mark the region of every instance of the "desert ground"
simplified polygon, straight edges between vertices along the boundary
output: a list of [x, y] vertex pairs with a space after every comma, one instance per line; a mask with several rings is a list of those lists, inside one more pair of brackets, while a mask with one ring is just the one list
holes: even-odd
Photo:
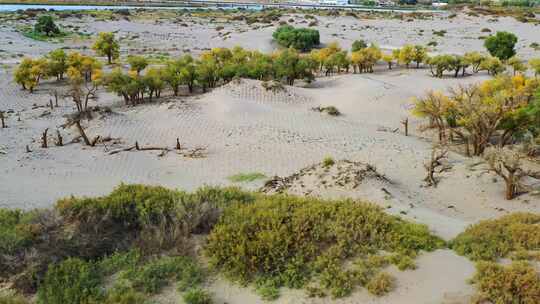
[[[36, 41], [22, 36], [17, 27], [32, 20], [5, 19], [0, 25], [0, 110], [7, 111], [8, 128], [0, 130], [0, 207], [29, 209], [51, 207], [57, 199], [68, 196], [92, 196], [107, 194], [120, 183], [140, 183], [192, 190], [204, 185], [235, 185], [253, 190], [259, 189], [266, 179], [245, 183], [232, 183], [228, 177], [238, 173], [259, 172], [268, 177], [292, 175], [330, 156], [337, 160], [347, 160], [371, 164], [385, 179], [367, 178], [354, 188], [320, 182], [335, 176], [340, 172], [312, 170], [309, 175], [301, 176], [288, 193], [334, 198], [345, 197], [371, 201], [385, 208], [388, 212], [426, 224], [436, 234], [446, 240], [452, 239], [470, 224], [518, 211], [540, 213], [540, 196], [534, 191], [510, 201], [505, 200], [503, 181], [495, 175], [486, 172], [481, 160], [450, 152], [451, 170], [443, 174], [438, 187], [425, 187], [422, 181], [425, 175], [424, 162], [429, 158], [433, 142], [430, 134], [417, 130], [423, 122], [411, 115], [412, 98], [431, 90], [446, 90], [451, 87], [474, 83], [490, 78], [483, 72], [465, 77], [433, 78], [428, 69], [387, 69], [384, 64], [377, 65], [373, 74], [348, 74], [317, 78], [313, 83], [300, 82], [279, 92], [266, 91], [257, 80], [239, 79], [206, 93], [184, 94], [179, 97], [166, 96], [152, 102], [134, 106], [125, 106], [119, 96], [101, 90], [93, 106], [99, 106], [94, 119], [83, 125], [91, 136], [111, 137], [111, 141], [89, 148], [77, 141], [77, 130], [63, 127], [67, 116], [75, 110], [69, 98], [60, 99], [59, 107], [49, 109], [50, 91], [57, 84], [45, 80], [33, 94], [21, 90], [13, 81], [13, 69], [23, 56], [37, 57], [58, 48], [90, 53], [91, 40], [78, 37], [55, 42]], [[168, 12], [140, 12], [105, 20], [101, 17], [75, 13], [59, 20], [61, 26], [94, 35], [102, 31], [113, 31], [121, 41], [121, 57], [133, 54], [177, 56], [189, 52], [195, 55], [208, 48], [237, 46], [269, 52], [279, 48], [270, 38], [278, 23], [249, 25], [242, 21], [225, 21], [218, 16], [178, 15]], [[316, 16], [322, 43], [337, 42], [347, 50], [356, 38], [375, 43], [385, 50], [398, 48], [407, 43], [424, 45], [436, 40], [432, 53], [463, 53], [474, 50], [483, 51], [482, 29], [511, 31], [519, 37], [517, 53], [526, 59], [540, 56], [529, 44], [540, 41], [538, 26], [508, 17], [472, 16], [461, 13], [449, 19], [449, 11], [422, 18], [395, 18], [366, 14], [359, 18], [350, 16]], [[475, 290], [467, 282], [474, 272], [474, 263], [446, 249], [420, 255], [416, 271], [388, 270], [398, 278], [397, 290], [381, 298], [370, 296], [364, 289], [340, 300], [308, 298], [299, 290], [286, 291], [275, 303], [466, 303]], [[263, 302], [250, 288], [234, 285], [221, 278], [216, 278], [209, 287], [218, 303], [256, 303]], [[177, 137], [186, 152], [202, 149], [200, 158], [174, 152], [140, 151], [111, 152], [134, 145], [175, 147]], [[53, 137], [57, 129], [63, 135], [66, 146], [40, 148], [40, 138], [46, 127]], [[291, 13], [280, 18], [298, 27], [310, 22], [300, 13]], [[318, 106], [336, 106], [343, 115], [334, 117], [311, 110]], [[156, 297], [164, 303], [178, 303], [172, 290]], [[404, 135], [401, 120], [410, 119], [409, 136]], [[446, 30], [442, 38], [432, 32]], [[540, 182], [531, 180], [532, 186], [539, 189]]]

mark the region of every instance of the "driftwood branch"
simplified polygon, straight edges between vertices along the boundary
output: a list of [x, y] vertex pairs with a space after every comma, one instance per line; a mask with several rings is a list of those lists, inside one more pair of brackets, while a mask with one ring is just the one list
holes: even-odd
[[139, 151], [162, 151], [158, 156], [162, 157], [169, 152], [176, 150], [178, 155], [181, 155], [185, 157], [194, 158], [201, 158], [206, 156], [205, 152], [207, 147], [199, 147], [189, 150], [183, 151], [180, 145], [179, 139], [177, 137], [176, 145], [174, 149], [166, 147], [162, 147], [152, 146], [146, 147], [142, 146], [136, 141], [134, 145], [129, 147], [119, 149], [111, 151], [107, 154], [112, 155], [117, 154], [122, 152]]

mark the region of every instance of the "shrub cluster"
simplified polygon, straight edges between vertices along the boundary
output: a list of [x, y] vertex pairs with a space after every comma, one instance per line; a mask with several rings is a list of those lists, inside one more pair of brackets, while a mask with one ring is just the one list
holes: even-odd
[[476, 284], [479, 292], [473, 303], [516, 303], [531, 304], [538, 303], [540, 299], [540, 275], [534, 267], [526, 262], [515, 262], [508, 266], [504, 266], [493, 262], [479, 262], [477, 265], [477, 272], [471, 282]]
[[284, 196], [261, 197], [256, 204], [236, 204], [227, 209], [209, 236], [206, 251], [210, 258], [213, 266], [221, 270], [233, 280], [244, 282], [255, 282], [264, 288], [266, 294], [272, 295], [274, 288], [284, 286], [299, 288], [303, 286], [313, 278], [319, 278], [322, 288], [330, 289], [333, 296], [337, 297], [347, 295], [357, 283], [364, 284], [375, 274], [374, 267], [361, 267], [364, 271], [345, 270], [342, 264], [346, 259], [367, 255], [381, 250], [414, 256], [419, 250], [432, 250], [444, 244], [441, 240], [431, 235], [425, 226], [403, 221], [396, 217], [387, 215], [374, 205], [351, 201], [324, 201], [311, 198], [300, 198]]
[[317, 30], [305, 28], [296, 28], [289, 25], [285, 25], [278, 28], [273, 34], [273, 38], [282, 46], [288, 48], [292, 47], [293, 48], [302, 51], [307, 51], [320, 44], [320, 38], [319, 31]]
[[94, 264], [83, 261], [77, 258], [69, 258], [58, 264], [50, 266], [38, 290], [38, 304], [45, 304], [82, 303], [87, 303], [93, 300], [101, 298], [101, 291], [99, 287], [101, 283], [101, 278]]
[[488, 260], [493, 261], [502, 258], [507, 257], [511, 254], [524, 250], [529, 251], [535, 251], [540, 250], [540, 215], [529, 213], [514, 213], [497, 219], [489, 220], [485, 220], [471, 226], [461, 233], [451, 242], [451, 246], [458, 254], [466, 256], [473, 260]]
[[[163, 188], [138, 185], [121, 185], [108, 196], [92, 198], [67, 198], [58, 201], [54, 209], [27, 213], [16, 211], [0, 210], [0, 247], [2, 251], [0, 258], [0, 279], [11, 280], [15, 288], [28, 293], [35, 292], [43, 280], [49, 265], [70, 257], [79, 258], [86, 261], [99, 259], [119, 251], [123, 252], [132, 248], [139, 248], [144, 256], [165, 251], [187, 254], [191, 249], [189, 238], [192, 233], [207, 233], [217, 221], [223, 208], [234, 202], [248, 203], [255, 200], [255, 195], [232, 188], [202, 188], [192, 194]], [[105, 268], [112, 272], [119, 267], [129, 262], [116, 259], [113, 263]]]

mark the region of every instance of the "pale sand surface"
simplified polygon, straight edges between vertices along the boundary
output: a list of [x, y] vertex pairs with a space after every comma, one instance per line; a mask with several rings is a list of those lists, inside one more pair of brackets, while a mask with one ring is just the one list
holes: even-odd
[[[63, 134], [66, 144], [77, 135], [76, 130], [60, 128], [74, 108], [68, 99], [60, 101], [61, 107], [51, 110], [45, 107], [50, 97], [46, 93], [53, 84], [44, 82], [33, 95], [22, 91], [12, 83], [10, 69], [0, 68], [0, 109], [8, 110], [8, 128], [0, 131], [0, 205], [0, 207], [31, 209], [50, 207], [57, 199], [70, 195], [103, 195], [120, 183], [143, 183], [190, 190], [206, 185], [231, 185], [227, 177], [242, 172], [260, 172], [268, 176], [288, 176], [329, 156], [372, 164], [390, 180], [391, 184], [371, 180], [355, 190], [336, 187], [325, 189], [317, 186], [315, 181], [305, 180], [315, 195], [332, 198], [349, 197], [373, 201], [388, 211], [426, 224], [442, 238], [451, 239], [471, 223], [517, 211], [540, 212], [539, 196], [525, 195], [511, 201], [503, 200], [503, 180], [482, 172], [482, 166], [472, 167], [479, 159], [469, 159], [451, 152], [452, 171], [445, 173], [437, 189], [421, 187], [425, 172], [423, 164], [430, 154], [432, 144], [426, 135], [415, 130], [419, 122], [410, 116], [410, 99], [430, 89], [446, 90], [450, 86], [473, 83], [488, 78], [485, 74], [459, 78], [434, 79], [426, 69], [395, 69], [390, 72], [381, 64], [374, 74], [344, 75], [322, 78], [311, 84], [299, 84], [277, 93], [266, 92], [258, 81], [248, 80], [230, 84], [203, 95], [165, 98], [157, 102], [131, 107], [123, 106], [119, 98], [101, 91], [98, 105], [111, 107], [112, 113], [96, 114], [96, 118], [85, 126], [90, 136], [108, 136], [118, 139], [118, 144], [87, 148], [78, 143], [44, 149], [39, 147], [41, 132], [49, 127], [52, 141], [57, 128]], [[436, 38], [445, 51], [461, 53], [472, 50], [482, 50], [482, 41], [477, 39], [482, 28], [511, 30], [520, 37], [519, 54], [526, 58], [540, 56], [527, 46], [538, 37], [538, 27], [502, 17], [497, 23], [488, 22], [486, 17], [475, 18], [460, 15], [454, 19], [417, 20], [410, 22], [395, 20], [358, 20], [351, 17], [317, 17], [323, 42], [336, 41], [348, 48], [354, 39], [363, 38], [389, 49], [408, 43], [426, 43]], [[191, 26], [185, 27], [163, 20], [95, 22], [84, 16], [82, 21], [71, 18], [63, 21], [67, 24], [78, 23], [91, 33], [103, 30], [118, 30], [119, 37], [133, 37], [123, 42], [123, 54], [144, 52], [143, 47], [169, 51], [175, 54], [190, 49], [195, 53], [209, 47], [242, 45], [247, 48], [270, 51], [275, 48], [270, 39], [275, 26], [253, 30], [242, 23], [213, 23], [195, 18], [181, 20]], [[389, 268], [398, 280], [397, 290], [382, 298], [371, 297], [365, 290], [358, 290], [350, 297], [336, 301], [329, 299], [309, 299], [300, 291], [285, 291], [276, 303], [464, 303], [473, 290], [466, 281], [474, 271], [472, 263], [447, 249], [419, 256], [417, 270], [402, 272]], [[13, 54], [37, 56], [63, 45], [28, 40], [13, 30], [13, 24], [1, 24], [0, 29], [0, 62], [10, 65], [20, 60]], [[258, 303], [262, 300], [249, 288], [242, 288], [218, 278], [210, 287], [219, 303]], [[177, 137], [186, 149], [207, 147], [207, 157], [195, 159], [183, 157], [172, 152], [160, 157], [156, 151], [126, 152], [110, 155], [109, 151], [133, 145], [174, 147]], [[310, 110], [319, 105], [334, 105], [345, 115], [332, 117]], [[411, 119], [411, 136], [405, 137], [401, 130], [394, 133], [405, 116]], [[225, 41], [214, 30], [219, 24], [232, 33]], [[261, 187], [263, 180], [239, 185], [252, 190]], [[432, 36], [431, 29], [449, 31], [444, 38]], [[72, 48], [81, 48], [89, 42], [65, 42]], [[177, 304], [178, 295], [171, 289], [171, 296], [162, 296]], [[33, 152], [25, 154], [27, 144]], [[419, 37], [418, 30], [424, 28], [424, 34]]]

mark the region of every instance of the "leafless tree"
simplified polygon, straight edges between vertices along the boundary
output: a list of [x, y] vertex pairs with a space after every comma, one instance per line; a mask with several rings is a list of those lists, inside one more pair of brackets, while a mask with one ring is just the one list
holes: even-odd
[[434, 174], [439, 174], [447, 171], [451, 169], [451, 166], [446, 162], [448, 153], [448, 149], [435, 146], [432, 148], [431, 155], [430, 159], [424, 163], [424, 167], [426, 170], [426, 176], [424, 180], [427, 186], [432, 186], [437, 187], [439, 180]]
[[518, 194], [529, 191], [529, 187], [528, 187], [522, 183], [523, 178], [528, 177], [532, 177], [540, 180], [540, 172], [535, 172], [523, 169], [522, 164], [522, 155], [516, 151], [511, 150], [507, 148], [494, 147], [488, 149], [484, 156], [489, 166], [488, 171], [493, 172], [502, 178], [505, 182], [506, 187], [505, 192], [505, 198], [508, 200], [515, 198]]

